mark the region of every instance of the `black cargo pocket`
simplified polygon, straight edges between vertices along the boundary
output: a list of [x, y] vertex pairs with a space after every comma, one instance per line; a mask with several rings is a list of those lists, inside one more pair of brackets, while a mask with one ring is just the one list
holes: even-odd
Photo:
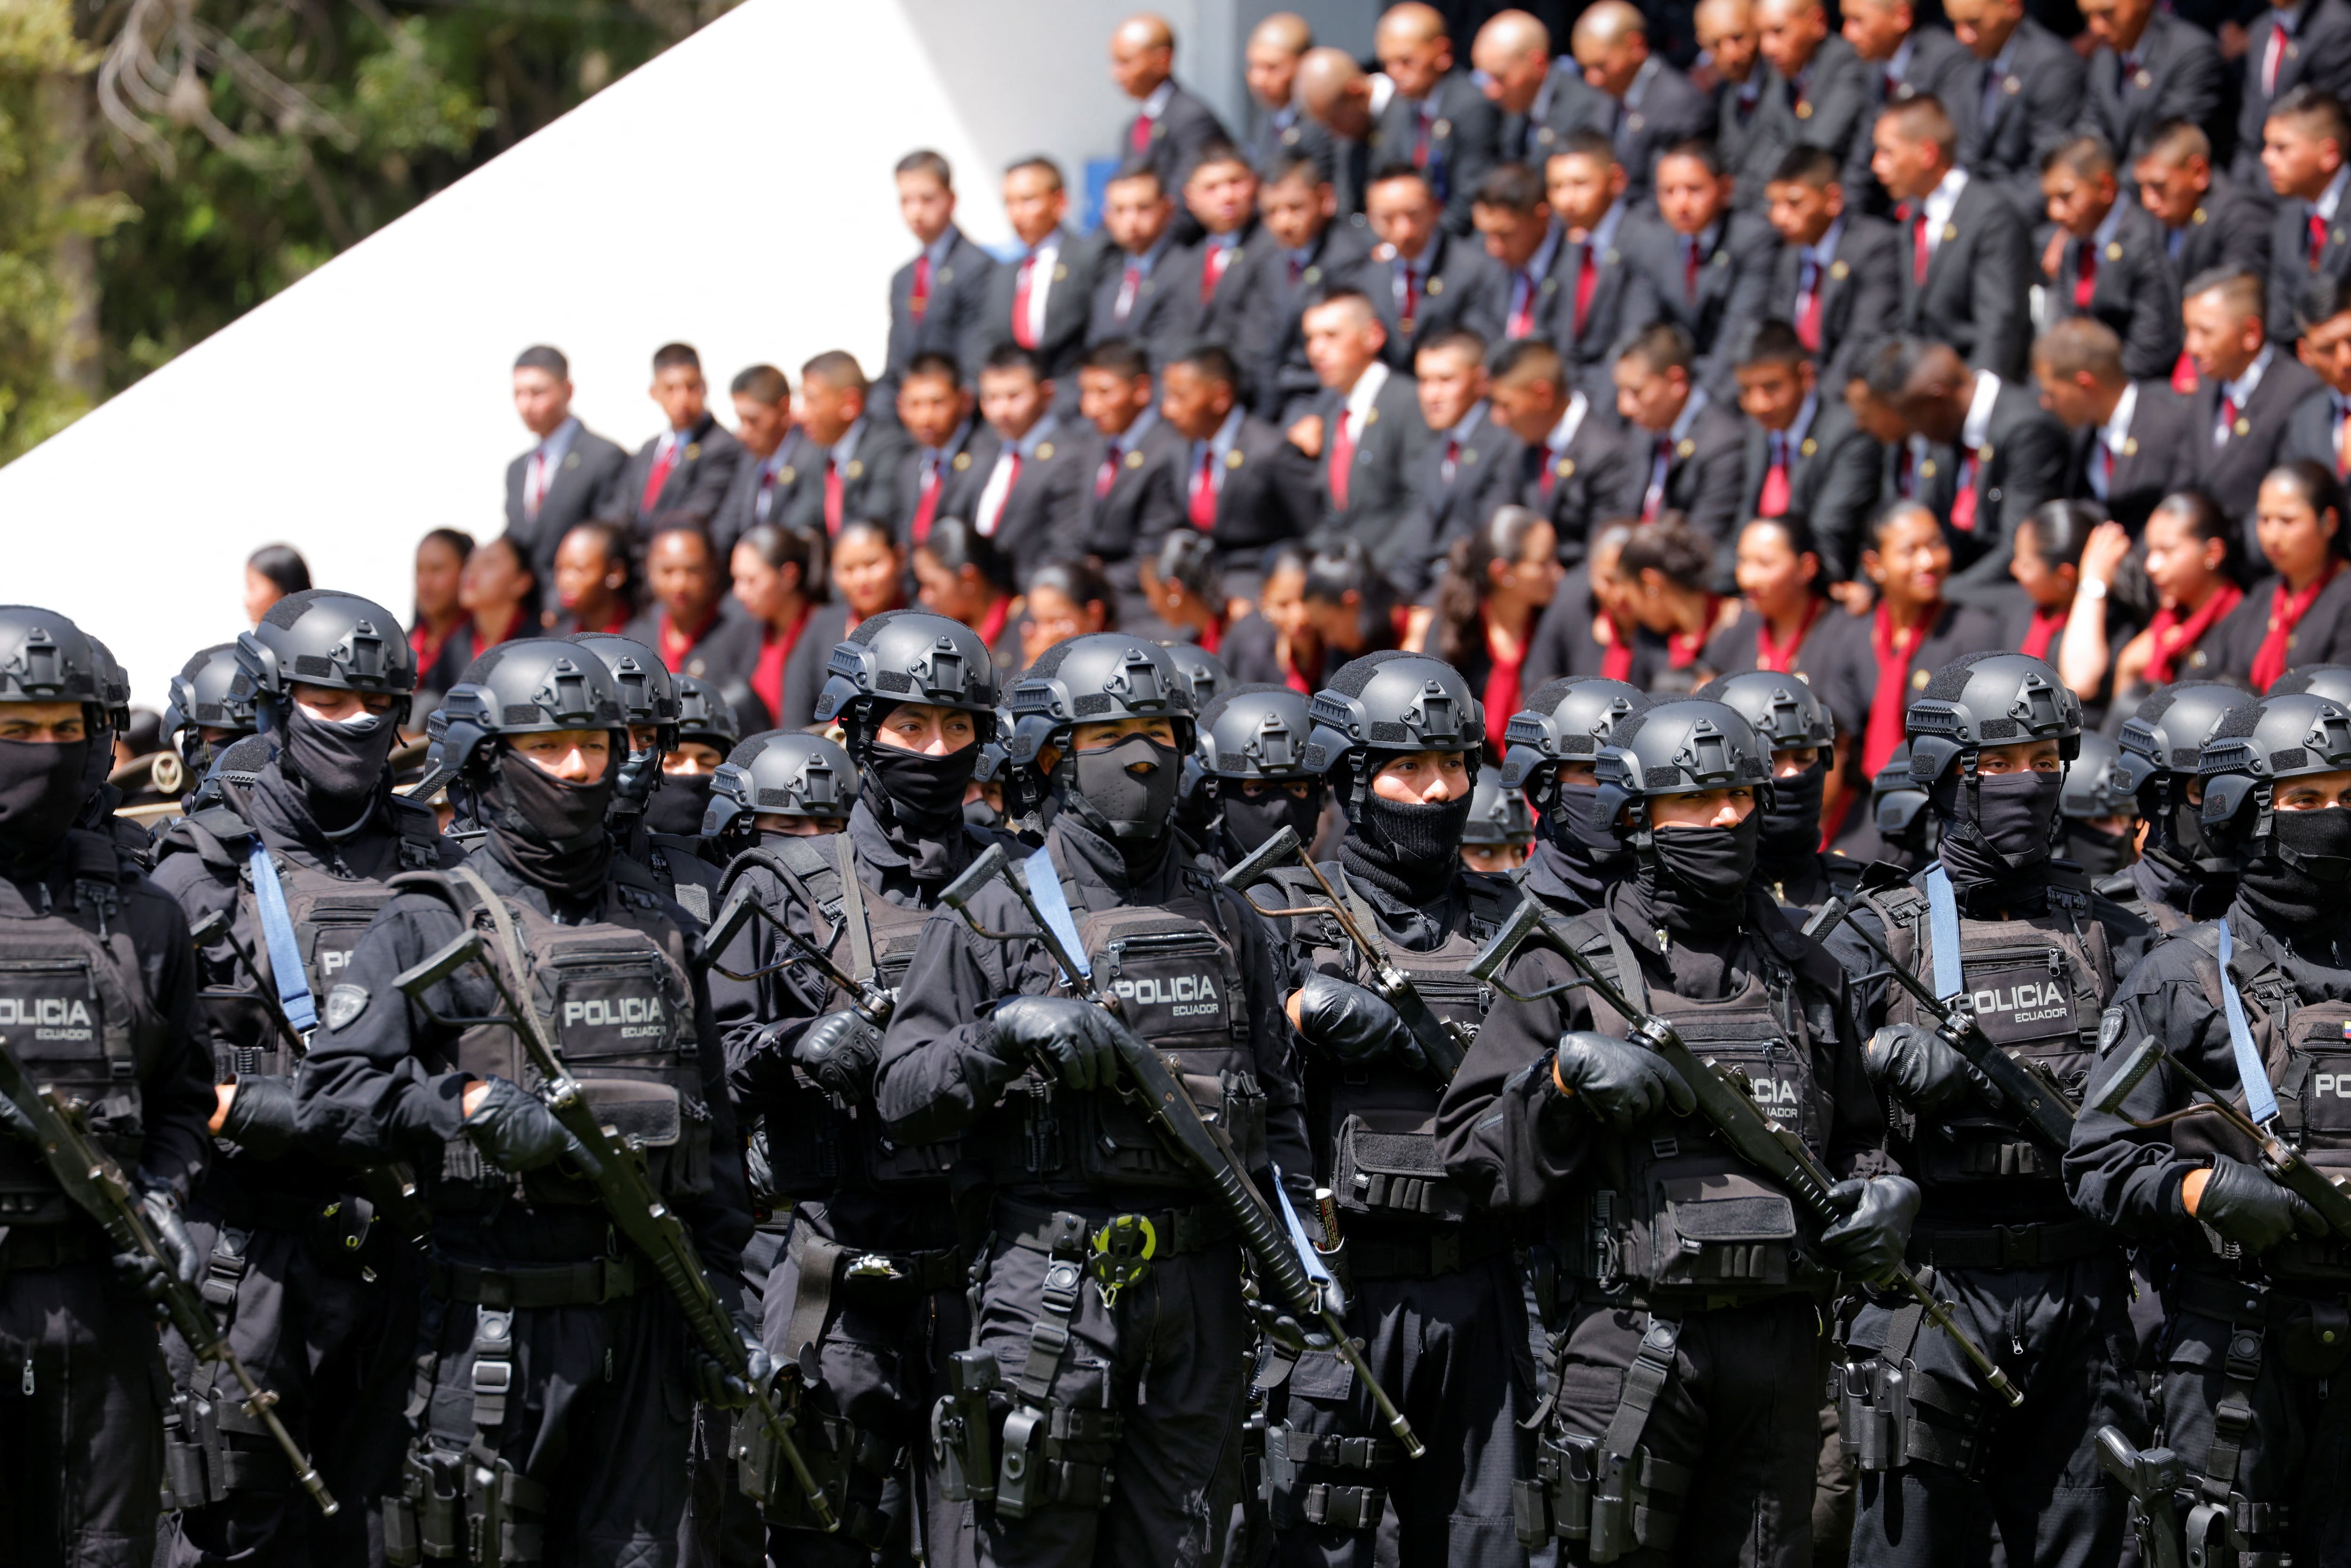
[[1362, 1115], [1348, 1115], [1342, 1124], [1335, 1151], [1337, 1187], [1342, 1208], [1357, 1213], [1400, 1212], [1451, 1220], [1465, 1219], [1468, 1208], [1462, 1191], [1448, 1182], [1433, 1132], [1375, 1127]]

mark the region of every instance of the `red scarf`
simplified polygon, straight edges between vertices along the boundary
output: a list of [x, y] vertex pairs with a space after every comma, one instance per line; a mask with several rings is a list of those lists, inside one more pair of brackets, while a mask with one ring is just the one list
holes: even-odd
[[974, 628], [985, 646], [993, 651], [1004, 630], [1013, 601], [1011, 598], [1008, 596], [998, 599], [984, 616], [980, 624]]
[[1286, 645], [1279, 649], [1283, 673], [1283, 684], [1301, 695], [1311, 696], [1316, 685], [1296, 666], [1293, 651]]
[[680, 672], [692, 651], [720, 618], [719, 606], [714, 604], [705, 621], [690, 633], [681, 634], [676, 632], [668, 612], [664, 609], [658, 619], [658, 651], [664, 665], [674, 673]]
[[2273, 591], [2267, 633], [2253, 660], [2249, 677], [2256, 691], [2265, 691], [2287, 669], [2292, 634], [2314, 601], [2344, 567], [2340, 558], [2331, 558], [2323, 572], [2304, 590], [2294, 594], [2282, 578]]
[[1784, 643], [1774, 643], [1770, 621], [1759, 612], [1759, 624], [1756, 633], [1755, 667], [1761, 671], [1786, 674], [1794, 673], [1795, 661], [1809, 632], [1827, 606], [1828, 601], [1814, 595], [1810, 600], [1795, 630]]
[[429, 628], [421, 620], [411, 630], [409, 637], [420, 679], [429, 673], [437, 661], [444, 638], [434, 635]]
[[1605, 626], [1611, 640], [1604, 645], [1601, 674], [1604, 678], [1623, 682], [1628, 681], [1632, 668], [1634, 651], [1631, 640], [1618, 628], [1610, 613], [1603, 612], [1594, 616], [1594, 630]]
[[1218, 653], [1226, 622], [1223, 616], [1212, 616], [1208, 622], [1200, 629], [1196, 638], [1196, 644], [1202, 652], [1213, 655]]
[[2020, 651], [2028, 656], [2046, 660], [2050, 644], [2060, 636], [2067, 620], [2069, 609], [2062, 608], [2053, 611], [2036, 607], [2022, 642]]
[[1722, 603], [1720, 597], [1709, 594], [1707, 598], [1705, 614], [1699, 628], [1694, 632], [1674, 633], [1667, 639], [1669, 667], [1677, 670], [1687, 668], [1697, 661], [1711, 633]]
[[781, 721], [782, 671], [806, 626], [812, 606], [805, 602], [789, 631], [778, 633], [772, 625], [765, 629], [761, 651], [749, 680], [750, 687], [779, 725]]
[[2175, 604], [2161, 606], [2149, 626], [2155, 653], [2147, 667], [2145, 678], [2149, 685], [2172, 682], [2174, 663], [2180, 655], [2196, 647], [2212, 625], [2233, 611], [2243, 600], [2242, 591], [2225, 581], [2210, 594], [2203, 604], [2182, 620]]
[[1878, 670], [1864, 739], [1863, 778], [1873, 780], [1903, 740], [1912, 660], [1925, 636], [1941, 616], [1942, 605], [1937, 601], [1912, 628], [1896, 631], [1886, 606], [1881, 601], [1873, 613], [1872, 644]]
[[1521, 674], [1526, 643], [1521, 640], [1519, 655], [1506, 662], [1495, 647], [1492, 627], [1486, 627], [1486, 643], [1492, 664], [1481, 696], [1489, 732], [1497, 733], [1521, 706]]

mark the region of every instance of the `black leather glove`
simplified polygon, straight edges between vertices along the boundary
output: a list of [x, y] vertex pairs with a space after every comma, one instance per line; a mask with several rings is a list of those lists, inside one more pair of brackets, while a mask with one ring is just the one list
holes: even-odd
[[882, 1041], [881, 1032], [855, 1011], [840, 1011], [820, 1017], [802, 1032], [792, 1049], [792, 1061], [826, 1093], [843, 1105], [860, 1104], [870, 1099]]
[[748, 1361], [747, 1378], [731, 1374], [725, 1364], [708, 1353], [697, 1341], [692, 1344], [689, 1358], [699, 1398], [705, 1404], [723, 1409], [741, 1409], [752, 1403], [754, 1388], [764, 1388], [773, 1376], [774, 1362], [762, 1343], [758, 1326], [740, 1314], [734, 1319], [736, 1332], [745, 1348]]
[[549, 1165], [577, 1147], [575, 1140], [539, 1100], [512, 1082], [495, 1076], [486, 1079], [486, 1091], [475, 1109], [461, 1126], [483, 1155], [502, 1170], [519, 1173]]
[[138, 1252], [116, 1253], [111, 1261], [118, 1275], [160, 1306], [172, 1278], [186, 1285], [195, 1282], [204, 1261], [180, 1215], [175, 1198], [167, 1189], [141, 1187], [136, 1200], [162, 1255], [160, 1260]]
[[1931, 1112], [1971, 1089], [1996, 1105], [2000, 1099], [1988, 1080], [1957, 1051], [1933, 1032], [1911, 1024], [1889, 1024], [1877, 1030], [1864, 1048], [1864, 1069], [1873, 1083], [1893, 1094], [1904, 1105], [1916, 1112]]
[[260, 1158], [279, 1157], [289, 1150], [296, 1137], [296, 1104], [292, 1079], [276, 1076], [240, 1077], [235, 1083], [219, 1135]]
[[1416, 1068], [1426, 1060], [1421, 1048], [1388, 1001], [1364, 988], [1319, 972], [1308, 976], [1299, 993], [1298, 1032], [1311, 1043], [1324, 1049], [1343, 1064], [1361, 1064], [1393, 1053]]
[[1320, 1317], [1304, 1323], [1272, 1302], [1253, 1299], [1249, 1303], [1250, 1312], [1266, 1338], [1293, 1357], [1311, 1352], [1329, 1351], [1335, 1347], [1336, 1341]]
[[1659, 1057], [1645, 1048], [1595, 1031], [1565, 1032], [1560, 1039], [1552, 1067], [1559, 1083], [1597, 1117], [1614, 1127], [1625, 1128], [1654, 1118], [1670, 1106], [1677, 1114], [1687, 1114], [1696, 1108], [1695, 1095], [1687, 1084]]
[[1865, 1180], [1855, 1178], [1839, 1182], [1828, 1191], [1829, 1200], [1847, 1216], [1823, 1233], [1823, 1248], [1839, 1268], [1873, 1284], [1885, 1283], [1903, 1259], [1920, 1201], [1919, 1187], [1908, 1178], [1898, 1176], [1882, 1176]]
[[2217, 1154], [2195, 1209], [2194, 1218], [2250, 1252], [2261, 1253], [2299, 1234], [2314, 1237], [2325, 1235], [2327, 1228], [2320, 1213], [2306, 1200], [2277, 1183], [2261, 1169]]
[[1053, 1065], [1066, 1086], [1080, 1091], [1112, 1088], [1116, 1079], [1118, 1065], [1114, 1020], [1100, 1007], [1074, 998], [1021, 995], [1007, 998], [997, 1005], [993, 1016], [998, 1040], [1018, 1052], [1032, 1054]]

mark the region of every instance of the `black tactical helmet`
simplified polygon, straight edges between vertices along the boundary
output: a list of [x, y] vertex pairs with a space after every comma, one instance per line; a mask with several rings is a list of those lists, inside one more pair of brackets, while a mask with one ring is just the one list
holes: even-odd
[[2116, 778], [2120, 753], [2116, 742], [2101, 734], [2088, 731], [2081, 738], [2081, 750], [2074, 764], [2067, 769], [2059, 800], [2060, 816], [2080, 820], [2137, 814], [2137, 796], [2121, 788]]
[[1619, 722], [1595, 758], [1598, 819], [1614, 824], [1623, 813], [1629, 821], [1628, 842], [1644, 852], [1652, 847], [1652, 823], [1646, 802], [1658, 797], [1742, 787], [1755, 790], [1758, 807], [1769, 807], [1772, 787], [1771, 756], [1740, 712], [1719, 702], [1692, 697], [1657, 703]]
[[246, 690], [254, 697], [262, 729], [283, 729], [292, 686], [297, 683], [367, 693], [388, 693], [397, 698], [390, 715], [396, 725], [407, 723], [417, 676], [414, 654], [401, 622], [381, 605], [351, 593], [315, 589], [288, 593], [271, 607], [256, 628], [236, 639], [236, 658]]
[[771, 814], [838, 825], [847, 818], [860, 790], [860, 775], [844, 748], [822, 737], [789, 730], [770, 730], [740, 742], [716, 772], [700, 831], [727, 846], [747, 841], [755, 830], [757, 815]]
[[1535, 836], [1534, 816], [1522, 792], [1501, 783], [1499, 769], [1482, 771], [1475, 785], [1471, 809], [1461, 837], [1463, 845], [1524, 846], [1531, 844]]
[[[78, 702], [85, 706], [87, 722], [93, 730], [105, 727], [104, 708], [110, 696], [103, 684], [101, 659], [91, 640], [68, 616], [30, 605], [0, 606], [0, 702]], [[111, 655], [105, 655], [103, 664], [112, 664]]]
[[1070, 732], [1078, 724], [1135, 718], [1166, 718], [1174, 722], [1176, 749], [1185, 754], [1194, 749], [1196, 711], [1189, 685], [1164, 647], [1126, 632], [1083, 633], [1054, 644], [1014, 681], [1009, 704], [1015, 723], [1009, 759], [1019, 768], [1033, 768], [1043, 747], [1054, 745], [1066, 766]]
[[683, 674], [674, 677], [678, 705], [677, 739], [680, 744], [690, 741], [709, 745], [723, 754], [730, 752], [740, 738], [740, 726], [729, 703], [708, 683]]
[[1308, 769], [1325, 775], [1349, 811], [1359, 809], [1381, 758], [1420, 752], [1461, 752], [1473, 784], [1478, 775], [1486, 733], [1482, 708], [1466, 679], [1449, 664], [1430, 655], [1391, 650], [1370, 653], [1344, 664], [1310, 702], [1311, 733], [1305, 759]]
[[224, 801], [228, 786], [250, 789], [258, 780], [260, 774], [275, 754], [271, 742], [265, 736], [247, 735], [222, 748], [198, 782], [186, 808], [192, 813]]
[[2277, 782], [2297, 777], [2351, 769], [2351, 709], [2310, 692], [2245, 700], [2229, 713], [2202, 749], [2199, 770], [2205, 787], [2200, 822], [2209, 837], [2250, 856], [2272, 852], [2290, 865], [2320, 875], [2323, 871], [2273, 838], [2273, 794]]
[[2154, 819], [2172, 806], [2179, 783], [2197, 772], [2202, 747], [2230, 711], [2250, 700], [2244, 690], [2215, 682], [2189, 682], [2158, 686], [2144, 699], [2119, 731], [2117, 757], [2113, 766], [2114, 788], [2137, 798], [2140, 813]]
[[1834, 717], [1802, 678], [1792, 674], [1756, 670], [1718, 678], [1694, 695], [1729, 706], [1748, 719], [1759, 738], [1773, 752], [1805, 747], [1826, 748], [1834, 744], [1836, 733]]
[[1177, 642], [1166, 645], [1168, 653], [1179, 671], [1190, 684], [1196, 711], [1204, 714], [1210, 702], [1232, 685], [1229, 673], [1217, 656], [1188, 642]]
[[128, 673], [101, 640], [93, 635], [89, 637], [101, 695], [100, 704], [106, 729], [118, 734], [130, 728], [131, 680]]
[[1203, 706], [1199, 719], [1198, 754], [1207, 771], [1213, 778], [1283, 779], [1318, 778], [1306, 767], [1309, 698], [1285, 685], [1250, 684], [1225, 690]]
[[1980, 748], [2056, 738], [2062, 759], [2070, 763], [2078, 754], [2082, 729], [2080, 700], [2046, 662], [2017, 652], [1987, 651], [1966, 654], [1937, 672], [1906, 713], [1906, 734], [1910, 740], [1912, 777], [1920, 786], [1930, 786], [1956, 762], [1971, 777]]
[[1556, 771], [1562, 761], [1593, 759], [1621, 721], [1650, 706], [1652, 699], [1637, 687], [1601, 676], [1568, 676], [1555, 679], [1540, 687], [1519, 713], [1509, 717], [1504, 735], [1506, 752], [1499, 780], [1505, 787], [1523, 791], [1538, 808], [1547, 810], [1557, 801]]
[[820, 723], [840, 722], [852, 756], [861, 756], [872, 744], [875, 727], [888, 708], [904, 703], [955, 708], [973, 713], [978, 742], [985, 744], [995, 735], [999, 684], [992, 654], [976, 632], [959, 622], [926, 610], [893, 610], [866, 619], [832, 648], [827, 663], [828, 677], [815, 703], [814, 716]]
[[249, 689], [241, 696], [233, 692], [238, 670], [235, 643], [214, 645], [196, 653], [171, 681], [162, 727], [165, 740], [176, 749], [192, 776], [201, 779], [211, 765], [214, 751], [199, 732], [206, 728], [232, 730], [239, 735], [252, 735], [259, 726]]
[[530, 638], [497, 644], [473, 660], [428, 721], [430, 741], [427, 778], [415, 793], [428, 799], [434, 788], [486, 760], [498, 737], [560, 731], [601, 729], [616, 732], [615, 754], [627, 754], [626, 718], [618, 685], [600, 656], [563, 639]]
[[1937, 827], [1932, 813], [1927, 810], [1930, 796], [1912, 779], [1909, 741], [1900, 742], [1872, 780], [1872, 813], [1876, 831], [1885, 842], [1923, 854], [1931, 853]]
[[678, 743], [679, 697], [675, 679], [653, 648], [634, 640], [610, 632], [577, 632], [566, 640], [594, 653], [611, 674], [620, 694], [625, 722], [632, 729], [653, 727], [656, 732], [655, 748], [664, 752], [674, 750]]
[[2272, 696], [2310, 693], [2351, 708], [2351, 665], [2324, 664], [2305, 665], [2287, 671], [2270, 685], [2267, 695]]

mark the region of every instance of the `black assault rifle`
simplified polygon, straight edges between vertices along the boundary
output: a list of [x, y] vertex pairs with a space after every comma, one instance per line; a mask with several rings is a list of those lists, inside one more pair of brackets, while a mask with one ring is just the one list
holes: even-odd
[[242, 1409], [263, 1424], [324, 1516], [334, 1516], [340, 1506], [276, 1412], [277, 1395], [261, 1387], [230, 1344], [195, 1286], [178, 1279], [121, 1167], [88, 1134], [85, 1106], [50, 1085], [35, 1086], [4, 1036], [0, 1036], [0, 1092], [23, 1118], [45, 1162], [67, 1195], [102, 1227], [116, 1252], [145, 1259], [160, 1271], [162, 1309], [198, 1360], [226, 1365], [246, 1395]]
[[1370, 973], [1370, 988], [1394, 1008], [1440, 1081], [1449, 1082], [1461, 1065], [1471, 1039], [1458, 1021], [1440, 1019], [1431, 1010], [1408, 977], [1391, 960], [1383, 945], [1355, 921], [1345, 902], [1305, 850], [1293, 828], [1283, 826], [1256, 850], [1224, 873], [1220, 881], [1236, 891], [1243, 891], [1275, 867], [1294, 858], [1312, 877], [1330, 904], [1259, 911], [1266, 915], [1290, 917], [1331, 916], [1360, 954]]
[[[1771, 1178], [1826, 1228], [1848, 1217], [1828, 1197], [1836, 1180], [1796, 1134], [1773, 1124], [1740, 1081], [1711, 1060], [1698, 1060], [1669, 1023], [1634, 1006], [1558, 928], [1562, 924], [1531, 896], [1523, 902], [1468, 970], [1514, 1001], [1530, 1002], [1583, 987], [1632, 1024], [1634, 1041], [1660, 1056], [1692, 1092], [1698, 1112], [1739, 1155]], [[1994, 1392], [2012, 1408], [2022, 1403], [2022, 1394], [1957, 1322], [1950, 1305], [1938, 1300], [1908, 1265], [1896, 1262], [1889, 1281], [1907, 1289], [1928, 1319], [1957, 1344]], [[1579, 973], [1581, 979], [1530, 994], [1512, 991], [1499, 977], [1518, 947], [1540, 932]]]
[[[1118, 1090], [1199, 1173], [1235, 1227], [1275, 1298], [1301, 1324], [1318, 1321], [1332, 1341], [1332, 1350], [1351, 1368], [1410, 1458], [1419, 1458], [1425, 1450], [1406, 1418], [1376, 1379], [1334, 1309], [1329, 1305], [1288, 1239], [1286, 1222], [1258, 1188], [1223, 1128], [1205, 1119], [1176, 1071], [1123, 1022], [1116, 998], [1104, 995], [1040, 909], [998, 844], [993, 844], [940, 894], [942, 903], [956, 911], [975, 935], [994, 941], [1040, 941], [1080, 995], [1112, 1014], [1123, 1072]], [[974, 917], [967, 903], [990, 881], [1001, 881], [1018, 900], [1036, 928], [1033, 932], [1000, 932], [984, 928]]]
[[[800, 962], [817, 968], [852, 998], [851, 1006], [877, 1030], [886, 1028], [895, 1004], [894, 993], [869, 977], [861, 981], [848, 972], [824, 949], [793, 929], [756, 897], [748, 884], [739, 883], [711, 923], [703, 939], [703, 964], [727, 979], [747, 983]], [[717, 962], [718, 956], [755, 915], [765, 922], [794, 950], [795, 956], [746, 973], [727, 969]], [[859, 896], [852, 889], [847, 896]]]

